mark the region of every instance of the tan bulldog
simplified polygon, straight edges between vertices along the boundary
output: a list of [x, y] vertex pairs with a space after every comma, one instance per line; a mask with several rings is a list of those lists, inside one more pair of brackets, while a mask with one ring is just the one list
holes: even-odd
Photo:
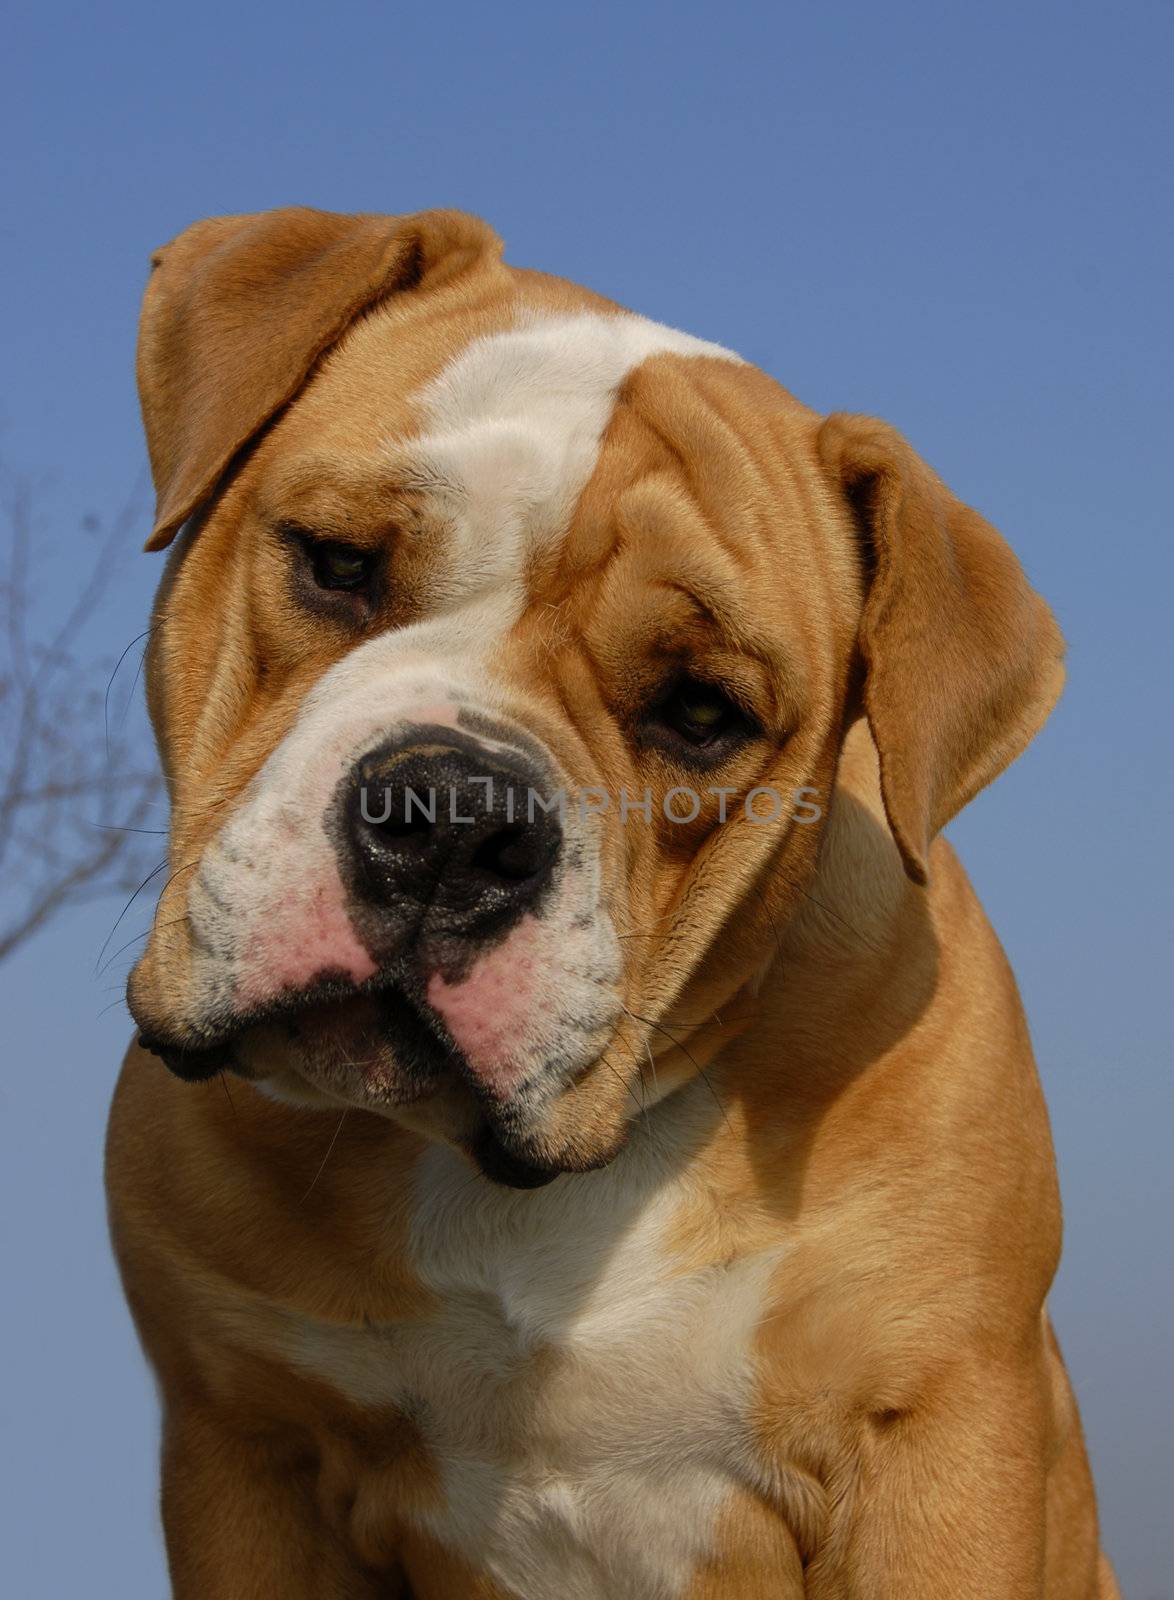
[[291, 210], [199, 222], [156, 256], [143, 312], [138, 373], [159, 509], [150, 549], [175, 541], [155, 611], [148, 662], [149, 699], [173, 802], [171, 875], [128, 997], [142, 1037], [126, 1058], [109, 1131], [113, 1232], [128, 1294], [164, 1400], [163, 1515], [179, 1600], [489, 1600], [842, 1600], [1083, 1600], [1112, 1595], [1077, 1412], [1044, 1306], [1059, 1254], [1060, 1215], [1047, 1121], [1016, 986], [941, 827], [1033, 738], [1061, 689], [1061, 636], [1004, 542], [883, 422], [814, 413], [733, 353], [638, 317], [570, 283], [504, 265], [492, 230], [455, 211], [386, 218]]

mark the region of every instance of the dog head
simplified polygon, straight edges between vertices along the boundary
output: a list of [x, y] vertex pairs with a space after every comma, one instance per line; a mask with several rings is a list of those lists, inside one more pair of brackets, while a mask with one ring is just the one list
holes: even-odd
[[173, 803], [171, 877], [128, 994], [145, 1042], [186, 1078], [230, 1068], [295, 1101], [366, 1106], [470, 1151], [490, 1175], [521, 1185], [607, 1161], [641, 1105], [698, 1070], [709, 1017], [768, 966], [775, 938], [815, 872], [845, 727], [863, 712], [879, 750], [885, 809], [908, 874], [923, 884], [932, 835], [1028, 743], [1059, 691], [1061, 646], [1054, 623], [997, 533], [955, 499], [896, 433], [870, 418], [817, 416], [733, 353], [630, 314], [571, 284], [506, 266], [486, 225], [449, 211], [394, 218], [292, 210], [199, 223], [156, 256], [142, 317], [138, 373], [159, 509], [150, 549], [177, 539], [156, 607], [148, 660], [149, 699]]

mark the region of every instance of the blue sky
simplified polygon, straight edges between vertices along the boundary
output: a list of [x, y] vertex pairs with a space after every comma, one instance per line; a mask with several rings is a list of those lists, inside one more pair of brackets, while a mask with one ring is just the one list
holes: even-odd
[[[1174, 12], [1168, 4], [830, 4], [406, 6], [386, 4], [45, 4], [10, 7], [0, 108], [5, 165], [0, 282], [5, 321], [0, 453], [9, 471], [46, 481], [40, 604], [52, 610], [77, 578], [77, 514], [119, 504], [143, 467], [132, 365], [135, 320], [149, 251], [200, 215], [294, 203], [392, 212], [446, 204], [480, 211], [504, 234], [509, 259], [577, 278], [639, 310], [741, 350], [816, 407], [874, 411], [899, 425], [953, 487], [1005, 530], [1070, 639], [1070, 683], [1059, 711], [1028, 755], [951, 829], [1019, 975], [1052, 1112], [1068, 1218], [1066, 1255], [1053, 1305], [1086, 1418], [1109, 1546], [1132, 1600], [1171, 1596], [1169, 1362], [1174, 1320], [1170, 1257], [1170, 712], [1172, 219], [1170, 91]], [[0, 1085], [8, 1311], [0, 1339], [10, 1386], [2, 1404], [6, 1577], [21, 1600], [54, 1600], [75, 1590], [139, 1600], [164, 1592], [154, 1508], [155, 1406], [107, 1257], [99, 1173], [103, 1116], [129, 1023], [93, 963], [120, 905], [110, 902], [54, 927], [0, 972], [8, 1068]], [[130, 543], [91, 632], [95, 651], [116, 655], [141, 628], [160, 563]], [[115, 943], [144, 926], [132, 912]]]

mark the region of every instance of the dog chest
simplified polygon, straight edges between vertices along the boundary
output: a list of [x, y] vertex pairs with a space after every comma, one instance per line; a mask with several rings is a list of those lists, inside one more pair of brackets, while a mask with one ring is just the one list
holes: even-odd
[[361, 1330], [302, 1324], [287, 1355], [363, 1407], [392, 1408], [409, 1417], [422, 1439], [442, 1493], [416, 1516], [422, 1530], [520, 1596], [546, 1600], [554, 1593], [591, 1600], [682, 1595], [711, 1546], [721, 1509], [735, 1486], [762, 1486], [752, 1434], [753, 1344], [777, 1251], [698, 1271], [683, 1271], [674, 1261], [670, 1234], [678, 1197], [662, 1172], [623, 1160], [604, 1173], [561, 1179], [548, 1189], [523, 1195], [471, 1182], [464, 1162], [436, 1146], [420, 1161], [412, 1235], [413, 1268], [436, 1296], [437, 1311], [425, 1319]]

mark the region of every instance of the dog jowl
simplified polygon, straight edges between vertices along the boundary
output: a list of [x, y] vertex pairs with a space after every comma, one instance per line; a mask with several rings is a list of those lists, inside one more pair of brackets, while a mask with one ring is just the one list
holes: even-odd
[[159, 509], [149, 548], [172, 545], [150, 633], [148, 694], [172, 801], [171, 877], [128, 994], [142, 1043], [128, 1056], [112, 1119], [109, 1166], [114, 1232], [131, 1303], [164, 1389], [164, 1521], [177, 1595], [415, 1596], [1110, 1595], [1075, 1411], [1043, 1307], [1059, 1244], [1053, 1162], [1022, 1014], [1002, 956], [940, 828], [1029, 743], [1060, 692], [1062, 640], [1007, 545], [885, 423], [844, 413], [821, 418], [731, 351], [639, 317], [567, 282], [507, 266], [492, 230], [459, 212], [351, 217], [297, 210], [200, 222], [156, 255], [143, 312], [138, 373]]

